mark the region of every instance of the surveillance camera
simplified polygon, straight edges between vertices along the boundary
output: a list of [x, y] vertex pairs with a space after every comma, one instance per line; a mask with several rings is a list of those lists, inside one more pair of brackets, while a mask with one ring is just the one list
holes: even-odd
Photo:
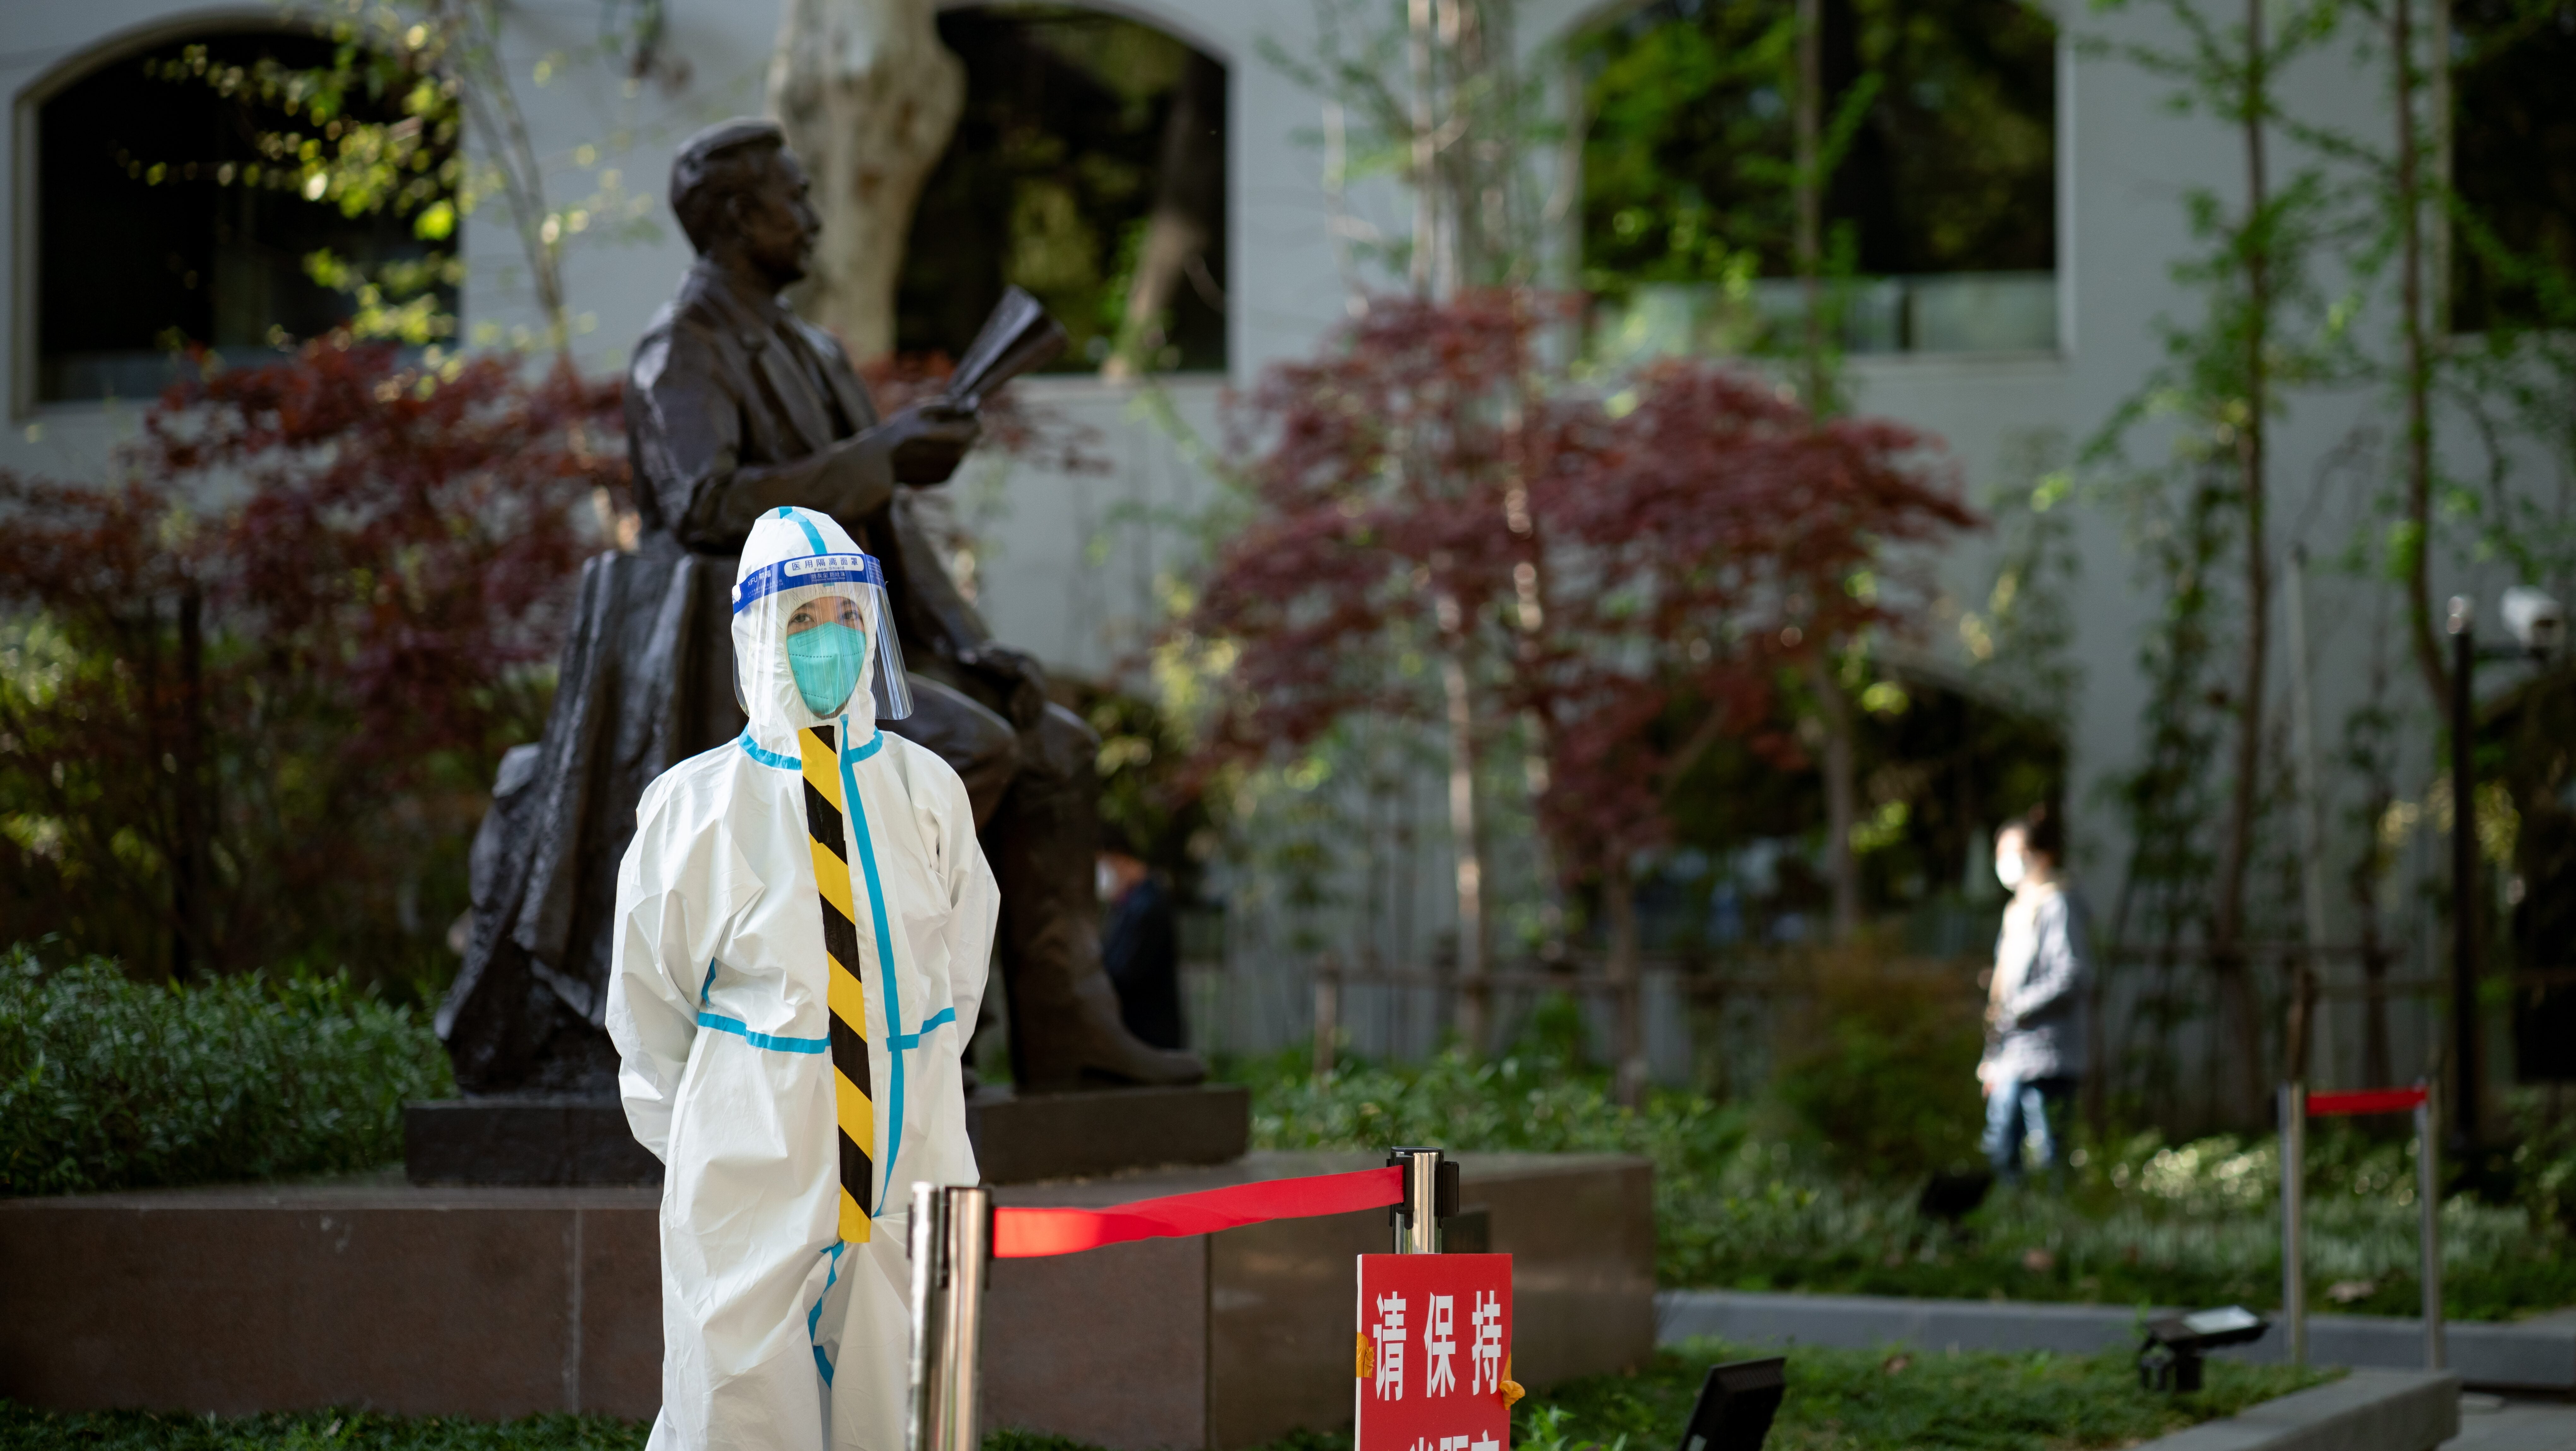
[[2534, 654], [2552, 654], [2563, 644], [2566, 627], [2564, 607], [2556, 599], [2537, 589], [2517, 585], [2503, 593], [2501, 611], [2505, 625], [2517, 642]]

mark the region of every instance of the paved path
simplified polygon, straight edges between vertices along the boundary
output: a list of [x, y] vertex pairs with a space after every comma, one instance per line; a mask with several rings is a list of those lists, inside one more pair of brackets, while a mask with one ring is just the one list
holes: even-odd
[[[1854, 1348], [1902, 1341], [1924, 1347], [2087, 1354], [2137, 1345], [2139, 1310], [2123, 1306], [1686, 1290], [1657, 1295], [1658, 1340], [1667, 1343], [1694, 1335], [1747, 1343], [1773, 1341]], [[2451, 1322], [2447, 1363], [2471, 1384], [2576, 1392], [2576, 1308], [2517, 1322]], [[2320, 1315], [2309, 1318], [2309, 1350], [2313, 1363], [2406, 1370], [2424, 1364], [2421, 1322], [2387, 1317]], [[2257, 1343], [2221, 1354], [2260, 1363], [2278, 1362], [2285, 1354], [2284, 1336], [2276, 1331]]]
[[2461, 1435], [2444, 1445], [2444, 1451], [2576, 1451], [2576, 1404], [2564, 1401], [2512, 1400], [2473, 1394], [2463, 1397], [2460, 1417]]

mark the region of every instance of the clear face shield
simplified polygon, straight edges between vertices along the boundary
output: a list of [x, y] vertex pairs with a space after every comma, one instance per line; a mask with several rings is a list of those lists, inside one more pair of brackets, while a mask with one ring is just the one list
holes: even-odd
[[857, 691], [868, 690], [878, 722], [910, 716], [913, 706], [879, 562], [865, 553], [832, 553], [782, 560], [753, 571], [735, 587], [734, 609], [738, 617], [755, 612], [753, 639], [779, 641], [785, 667], [802, 702], [815, 717], [828, 720], [850, 711]]

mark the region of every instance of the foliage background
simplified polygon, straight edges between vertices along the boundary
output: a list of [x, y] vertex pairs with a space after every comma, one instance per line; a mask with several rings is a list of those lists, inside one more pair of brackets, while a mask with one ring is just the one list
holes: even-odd
[[[1557, 999], [1508, 1050], [1482, 1063], [1453, 1052], [1421, 1065], [1346, 1064], [1318, 1082], [1303, 1051], [1230, 1065], [1255, 1091], [1255, 1146], [1377, 1151], [1392, 1143], [1433, 1143], [1455, 1151], [1604, 1151], [1640, 1154], [1654, 1161], [1659, 1283], [1668, 1286], [2157, 1305], [2239, 1302], [2261, 1308], [2279, 1303], [2278, 1164], [2271, 1138], [2224, 1135], [2176, 1142], [2151, 1129], [2080, 1142], [2063, 1192], [1997, 1192], [1957, 1219], [1925, 1212], [1931, 1175], [1973, 1163], [1977, 1095], [1900, 1066], [1912, 1059], [1905, 1010], [1833, 1013], [1831, 1041], [1784, 1074], [1778, 1091], [1725, 1106], [1694, 1093], [1656, 1090], [1634, 1111], [1617, 1107], [1606, 1071], [1585, 1058], [1588, 1030], [1570, 1000]], [[2461, 1319], [2503, 1319], [2575, 1303], [2576, 1139], [2535, 1100], [2523, 1104], [2522, 1195], [2496, 1204], [2457, 1194], [2443, 1204], [2446, 1309]], [[2308, 1194], [2313, 1310], [2406, 1315], [2419, 1305], [2412, 1153], [2406, 1142], [2339, 1125], [2313, 1136]], [[1923, 1142], [1902, 1142], [1899, 1126], [1916, 1126]], [[1850, 969], [1843, 992], [1869, 992]]]
[[0, 472], [0, 737], [0, 941], [32, 941], [51, 933], [155, 975], [350, 966], [368, 981], [441, 984], [451, 968], [446, 928], [466, 904], [465, 856], [501, 751], [542, 731], [563, 619], [579, 569], [625, 479], [617, 389], [562, 372], [529, 377], [516, 357], [416, 359], [339, 334], [270, 364], [227, 368], [208, 354], [150, 410], [110, 482], [63, 483]]

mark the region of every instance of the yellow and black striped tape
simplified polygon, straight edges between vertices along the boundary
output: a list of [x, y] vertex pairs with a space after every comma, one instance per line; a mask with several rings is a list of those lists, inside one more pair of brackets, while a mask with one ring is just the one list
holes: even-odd
[[844, 801], [834, 727], [822, 726], [799, 731], [805, 809], [819, 897], [829, 979], [830, 1053], [834, 1074], [841, 1188], [840, 1233], [845, 1241], [864, 1242], [870, 1238], [870, 1194], [873, 1181], [874, 1123], [865, 1008], [854, 899], [846, 845]]

